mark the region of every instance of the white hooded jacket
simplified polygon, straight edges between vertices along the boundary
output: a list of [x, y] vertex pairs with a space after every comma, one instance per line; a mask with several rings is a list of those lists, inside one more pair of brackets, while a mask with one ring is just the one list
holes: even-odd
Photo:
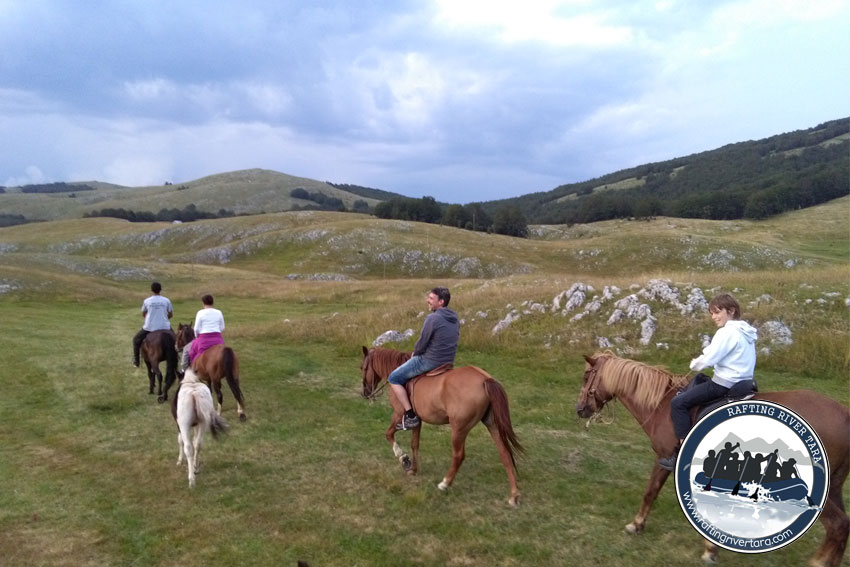
[[756, 359], [755, 343], [758, 335], [757, 330], [746, 322], [741, 320], [728, 320], [724, 326], [718, 329], [709, 345], [705, 348], [700, 356], [692, 360], [689, 368], [694, 371], [698, 371], [708, 367], [714, 367], [713, 382], [728, 388], [743, 380], [753, 379]]

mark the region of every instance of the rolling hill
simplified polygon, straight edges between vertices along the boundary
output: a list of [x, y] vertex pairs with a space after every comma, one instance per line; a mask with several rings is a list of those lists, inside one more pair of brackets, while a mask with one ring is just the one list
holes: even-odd
[[[850, 118], [827, 122], [809, 129], [776, 135], [762, 140], [743, 142], [688, 156], [627, 169], [583, 182], [559, 186], [551, 191], [480, 203], [483, 210], [493, 216], [501, 209], [518, 209], [530, 224], [573, 224], [632, 217], [649, 218], [656, 216], [714, 219], [766, 218], [782, 212], [817, 205], [850, 193], [850, 179], [847, 174], [850, 139]], [[28, 192], [28, 187], [5, 188], [0, 194], [0, 217], [7, 217], [0, 225], [22, 222], [78, 218], [107, 209], [155, 213], [162, 210], [181, 210], [188, 207], [214, 215], [248, 215], [314, 208], [366, 211], [385, 200], [409, 199], [392, 192], [346, 184], [329, 183], [261, 169], [252, 169], [218, 174], [175, 185], [125, 187], [94, 181], [65, 183], [59, 192]], [[302, 198], [292, 197], [296, 189]], [[447, 204], [439, 204], [445, 212]]]

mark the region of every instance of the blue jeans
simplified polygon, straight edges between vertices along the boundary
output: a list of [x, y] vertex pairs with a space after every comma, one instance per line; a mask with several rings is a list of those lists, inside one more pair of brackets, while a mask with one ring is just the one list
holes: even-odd
[[675, 434], [678, 439], [684, 439], [691, 428], [690, 408], [723, 396], [728, 392], [729, 388], [717, 384], [710, 380], [708, 380], [694, 385], [685, 391], [678, 394], [672, 399], [671, 406], [671, 417], [673, 422]]
[[391, 384], [403, 385], [411, 379], [419, 375], [434, 369], [439, 365], [426, 360], [420, 356], [413, 356], [407, 361], [392, 371], [388, 377], [388, 382]]

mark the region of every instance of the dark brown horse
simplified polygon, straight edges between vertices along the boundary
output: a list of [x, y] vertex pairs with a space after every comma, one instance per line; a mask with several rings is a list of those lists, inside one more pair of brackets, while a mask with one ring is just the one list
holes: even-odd
[[[162, 403], [168, 399], [167, 392], [176, 379], [177, 363], [177, 353], [175, 347], [175, 334], [171, 329], [149, 332], [141, 344], [140, 352], [146, 366], [150, 385], [149, 393], [154, 395], [155, 381], [158, 385], [158, 402]], [[166, 362], [165, 387], [163, 391], [163, 377], [159, 365], [162, 361]]]
[[[510, 496], [508, 503], [512, 506], [519, 505], [519, 491], [516, 480], [516, 454], [523, 451], [512, 428], [507, 396], [501, 384], [480, 368], [469, 366], [450, 370], [435, 376], [421, 376], [409, 381], [407, 385], [413, 407], [422, 420], [430, 424], [450, 424], [453, 454], [450, 469], [437, 487], [444, 491], [450, 487], [465, 456], [465, 441], [469, 432], [477, 423], [482, 422], [488, 430], [496, 445], [510, 482]], [[411, 357], [411, 353], [381, 348], [368, 349], [364, 346], [362, 364], [362, 396], [374, 400], [380, 383], [396, 368]], [[401, 420], [404, 408], [390, 389], [389, 400], [394, 412], [385, 436], [408, 474], [415, 475], [418, 470], [420, 427], [413, 428], [411, 444], [413, 456], [412, 463], [395, 440], [396, 426]]]
[[[230, 347], [223, 345], [214, 345], [206, 350], [192, 361], [192, 368], [201, 380], [206, 383], [215, 392], [217, 403], [217, 412], [220, 416], [223, 399], [221, 386], [222, 380], [226, 381], [237, 403], [237, 410], [240, 421], [246, 421], [247, 417], [244, 410], [244, 400], [239, 381], [239, 362], [235, 351]], [[194, 330], [191, 325], [184, 325], [180, 323], [178, 328], [176, 348], [182, 352], [186, 345], [195, 338]]]
[[[670, 403], [678, 388], [684, 385], [684, 377], [675, 376], [662, 369], [619, 357], [609, 351], [587, 357], [582, 389], [575, 409], [580, 417], [588, 418], [598, 413], [608, 401], [617, 398], [631, 412], [651, 440], [655, 464], [638, 513], [633, 521], [625, 527], [628, 532], [635, 534], [643, 531], [651, 507], [670, 472], [657, 465], [657, 459], [672, 453], [677, 443], [670, 415]], [[819, 519], [825, 528], [825, 540], [809, 563], [814, 567], [836, 567], [841, 563], [850, 530], [850, 519], [846, 514], [842, 498], [842, 487], [850, 469], [850, 411], [839, 403], [821, 394], [807, 390], [765, 392], [757, 394], [755, 399], [775, 402], [787, 407], [801, 416], [816, 430], [826, 450], [830, 467], [830, 478], [828, 495]], [[702, 559], [713, 562], [717, 553], [717, 547], [706, 541], [706, 549]]]

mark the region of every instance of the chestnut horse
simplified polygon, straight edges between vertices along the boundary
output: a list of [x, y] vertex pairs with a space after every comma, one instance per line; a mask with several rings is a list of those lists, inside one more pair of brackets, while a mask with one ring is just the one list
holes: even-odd
[[[631, 412], [650, 439], [654, 454], [654, 467], [639, 510], [634, 520], [626, 526], [628, 532], [635, 534], [643, 531], [651, 507], [670, 472], [660, 467], [656, 460], [672, 453], [677, 443], [670, 414], [670, 403], [678, 388], [685, 385], [684, 377], [675, 376], [662, 369], [619, 357], [611, 352], [597, 353], [590, 357], [585, 356], [586, 364], [582, 387], [576, 406], [577, 415], [586, 419], [600, 412], [607, 402], [616, 398]], [[825, 540], [809, 563], [813, 566], [836, 567], [841, 563], [850, 530], [850, 519], [846, 513], [842, 499], [842, 487], [850, 469], [850, 410], [832, 399], [810, 390], [779, 392], [759, 392], [754, 399], [770, 401], [786, 406], [804, 418], [817, 432], [826, 450], [830, 467], [830, 478], [828, 495], [819, 519], [825, 528]], [[714, 562], [717, 552], [717, 547], [707, 541], [703, 560]]]
[[[150, 385], [149, 394], [154, 394], [155, 381], [158, 385], [158, 402], [162, 403], [168, 399], [167, 392], [176, 379], [177, 362], [177, 353], [175, 349], [175, 335], [171, 329], [154, 331], [147, 334], [140, 347], [140, 352], [145, 363]], [[163, 376], [158, 364], [164, 360], [166, 364], [165, 388], [163, 391]]]
[[[444, 491], [450, 487], [465, 457], [465, 441], [470, 430], [480, 421], [485, 425], [496, 445], [510, 484], [509, 504], [514, 507], [519, 505], [519, 491], [516, 480], [516, 453], [524, 451], [512, 428], [507, 395], [501, 384], [480, 368], [469, 366], [450, 370], [434, 376], [426, 375], [414, 378], [407, 385], [412, 405], [422, 421], [433, 424], [450, 424], [453, 454], [450, 469], [437, 487]], [[381, 348], [369, 349], [363, 346], [362, 377], [362, 396], [373, 400], [378, 393], [381, 381], [386, 380], [392, 371], [411, 357], [411, 353]], [[418, 471], [420, 427], [412, 429], [411, 447], [413, 455], [412, 462], [395, 440], [396, 426], [402, 419], [403, 407], [390, 388], [389, 399], [394, 412], [385, 435], [407, 474], [415, 475]]]
[[[220, 416], [223, 399], [221, 385], [222, 379], [226, 380], [237, 403], [237, 411], [240, 421], [246, 421], [247, 417], [244, 410], [244, 400], [239, 381], [239, 362], [235, 351], [230, 347], [223, 345], [214, 345], [206, 350], [192, 361], [191, 367], [201, 380], [207, 384], [215, 392], [217, 403], [216, 411]], [[178, 327], [176, 347], [181, 352], [190, 341], [194, 340], [195, 336], [192, 326], [179, 323]]]

